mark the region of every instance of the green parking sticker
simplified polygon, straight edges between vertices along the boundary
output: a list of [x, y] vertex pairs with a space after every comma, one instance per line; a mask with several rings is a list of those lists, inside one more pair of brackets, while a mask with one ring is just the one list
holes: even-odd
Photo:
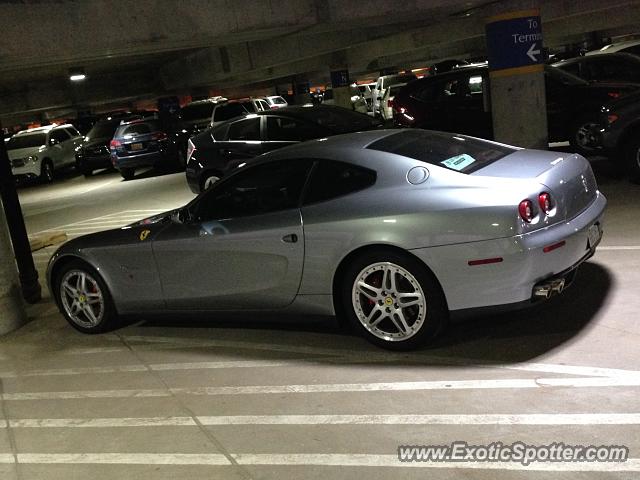
[[440, 162], [442, 164], [446, 167], [458, 171], [462, 170], [476, 161], [474, 158], [466, 154], [455, 156]]

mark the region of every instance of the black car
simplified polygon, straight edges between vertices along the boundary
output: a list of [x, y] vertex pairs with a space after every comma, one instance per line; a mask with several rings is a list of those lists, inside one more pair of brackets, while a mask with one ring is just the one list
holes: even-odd
[[[491, 139], [493, 135], [491, 104], [489, 100], [489, 71], [487, 66], [462, 67], [446, 73], [424, 78], [410, 83], [394, 96], [393, 116], [395, 125], [448, 131]], [[587, 145], [585, 138], [587, 133], [596, 122], [601, 106], [625, 94], [638, 89], [638, 84], [616, 83], [591, 83], [551, 66], [545, 66], [545, 76], [549, 142], [570, 141], [575, 149], [586, 153]]]
[[607, 53], [576, 57], [552, 64], [552, 66], [581, 78], [587, 81], [598, 82], [619, 82], [640, 83], [640, 57], [629, 53]]
[[640, 183], [640, 92], [638, 92], [621, 98], [608, 104], [602, 108], [600, 122], [593, 128], [591, 140], [594, 146], [601, 149], [607, 155], [616, 161], [620, 161], [634, 183]]
[[339, 134], [379, 128], [381, 123], [366, 115], [336, 106], [317, 106], [311, 107], [293, 106], [251, 114], [233, 119], [218, 125], [189, 139], [186, 173], [188, 184], [193, 192], [198, 193], [206, 189], [228, 172], [247, 160], [266, 152], [302, 141], [321, 138]]
[[124, 179], [128, 180], [134, 177], [136, 169], [143, 167], [153, 167], [159, 169], [176, 168], [184, 168], [186, 161], [186, 134], [180, 127], [178, 119], [170, 116], [153, 117], [120, 122], [110, 143], [110, 154], [112, 164], [121, 174]]

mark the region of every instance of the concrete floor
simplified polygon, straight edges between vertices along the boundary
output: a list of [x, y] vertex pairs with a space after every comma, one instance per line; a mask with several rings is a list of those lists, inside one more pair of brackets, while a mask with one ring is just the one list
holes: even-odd
[[[30, 323], [0, 340], [0, 376], [1, 380], [0, 479], [122, 479], [133, 478], [248, 479], [474, 478], [493, 479], [634, 479], [640, 477], [640, 298], [636, 292], [640, 279], [640, 188], [614, 176], [607, 162], [594, 163], [601, 189], [610, 199], [603, 242], [595, 257], [582, 267], [573, 287], [540, 309], [489, 317], [475, 317], [451, 326], [435, 346], [407, 354], [387, 353], [338, 328], [334, 319], [276, 318], [140, 318], [114, 333], [87, 337], [69, 327], [48, 298], [29, 308]], [[71, 236], [124, 224], [150, 213], [180, 205], [192, 197], [181, 174], [153, 177], [151, 173], [131, 182], [121, 182], [116, 174], [106, 172], [88, 180], [70, 175], [51, 186], [22, 188], [20, 192], [30, 233], [63, 227]], [[529, 444], [628, 445], [631, 459], [625, 463], [500, 464], [484, 463], [431, 463], [401, 464], [397, 459], [397, 445], [443, 445], [458, 440], [474, 444], [523, 441]], [[50, 249], [35, 254], [42, 270]]]

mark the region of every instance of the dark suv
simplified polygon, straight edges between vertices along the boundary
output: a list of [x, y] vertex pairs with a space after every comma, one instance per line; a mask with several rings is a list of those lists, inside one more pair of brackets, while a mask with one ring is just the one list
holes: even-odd
[[188, 158], [186, 170], [187, 181], [192, 191], [198, 193], [208, 188], [228, 172], [247, 160], [266, 152], [299, 142], [338, 134], [380, 128], [381, 122], [366, 115], [336, 106], [322, 106], [308, 107], [294, 106], [265, 111], [234, 118], [191, 138], [188, 143]]
[[75, 152], [76, 164], [76, 168], [87, 177], [91, 176], [95, 170], [107, 168], [111, 168], [112, 164], [109, 146], [112, 139], [118, 127], [122, 121], [130, 121], [148, 116], [152, 116], [154, 112], [144, 112], [127, 112], [111, 114], [97, 121], [83, 139], [82, 144], [77, 147]]
[[[410, 83], [396, 94], [393, 104], [393, 118], [396, 125], [448, 131], [493, 139], [491, 104], [489, 97], [489, 69], [485, 66], [462, 67], [446, 73], [424, 78]], [[545, 66], [545, 76], [549, 142], [556, 142], [569, 140], [574, 148], [586, 153], [585, 134], [596, 121], [601, 106], [606, 103], [638, 88], [636, 84], [620, 84], [590, 83], [554, 67]]]
[[110, 144], [110, 153], [113, 166], [119, 171], [125, 180], [133, 179], [137, 168], [146, 167], [153, 167], [161, 169], [172, 167], [184, 167], [186, 160], [186, 140], [185, 135], [179, 127], [175, 119], [154, 117], [129, 121], [123, 121], [118, 127]]

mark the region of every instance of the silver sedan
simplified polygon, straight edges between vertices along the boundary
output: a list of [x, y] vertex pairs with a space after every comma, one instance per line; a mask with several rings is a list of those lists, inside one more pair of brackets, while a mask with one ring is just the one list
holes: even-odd
[[126, 227], [81, 237], [62, 246], [49, 262], [48, 283], [60, 309], [72, 326], [86, 333], [102, 332], [116, 327], [118, 315], [139, 313], [262, 311], [336, 315], [347, 320], [371, 342], [390, 349], [413, 349], [436, 335], [446, 323], [450, 313], [491, 307], [514, 308], [542, 301], [560, 292], [572, 282], [578, 266], [593, 254], [601, 238], [606, 198], [599, 192], [589, 163], [579, 155], [522, 149], [462, 135], [419, 130], [384, 130], [351, 134], [307, 142], [258, 157], [184, 207]]

